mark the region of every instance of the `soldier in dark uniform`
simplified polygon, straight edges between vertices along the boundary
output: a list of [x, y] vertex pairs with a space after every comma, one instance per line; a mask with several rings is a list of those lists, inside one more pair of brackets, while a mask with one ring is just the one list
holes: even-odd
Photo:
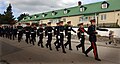
[[23, 34], [23, 28], [19, 23], [19, 26], [17, 26], [18, 32], [17, 30], [18, 38], [18, 42], [20, 42], [22, 38]]
[[12, 37], [13, 27], [11, 26], [9, 26], [9, 38], [11, 41]]
[[72, 30], [75, 34], [76, 32], [76, 31], [72, 29], [71, 22], [72, 21], [69, 21], [68, 20], [67, 25], [65, 29], [65, 36], [66, 36], [68, 41], [64, 44], [65, 47], [65, 49], [68, 44], [69, 46], [69, 50], [72, 50], [71, 43], [71, 32]]
[[77, 50], [78, 50], [78, 48], [82, 47], [82, 51], [84, 54], [85, 50], [85, 45], [84, 47], [85, 41], [85, 37], [84, 33], [86, 32], [86, 33], [88, 32], [84, 29], [83, 24], [84, 23], [80, 23], [79, 25], [78, 23], [79, 28], [77, 32], [78, 37], [80, 40], [80, 44], [76, 46]]
[[54, 34], [56, 37], [56, 41], [54, 43], [55, 46], [58, 45], [59, 41], [58, 37], [59, 35], [59, 23], [56, 23], [57, 26], [55, 26], [54, 33]]
[[51, 22], [48, 22], [46, 27], [45, 28], [45, 36], [46, 36], [48, 40], [47, 41], [46, 45], [47, 49], [49, 45], [49, 49], [52, 50], [51, 44], [52, 38], [52, 32], [53, 28], [51, 26]]
[[36, 29], [35, 31], [34, 26], [31, 26], [30, 36], [31, 34], [30, 44], [32, 42], [33, 45], [35, 45], [34, 41], [35, 43], [36, 33]]
[[3, 25], [1, 28], [1, 37], [4, 37], [5, 32], [4, 27]]
[[41, 23], [40, 26], [38, 30], [37, 29], [37, 34], [39, 37], [38, 46], [40, 46], [40, 43], [42, 48], [44, 47], [43, 44], [43, 32], [44, 30]]
[[63, 25], [63, 21], [60, 21], [59, 24], [59, 34], [58, 39], [60, 39], [60, 41], [58, 45], [56, 47], [57, 51], [59, 51], [58, 48], [60, 48], [61, 45], [62, 48], [63, 53], [66, 53], [64, 45], [64, 32], [62, 31], [65, 31], [65, 27]]
[[8, 37], [8, 26], [6, 26], [5, 31], [5, 35], [7, 39]]
[[2, 38], [2, 30], [3, 32], [1, 25], [0, 27], [0, 35]]
[[93, 48], [93, 52], [94, 54], [95, 60], [101, 61], [98, 56], [97, 48], [96, 43], [97, 39], [96, 38], [96, 34], [97, 34], [95, 25], [95, 23], [96, 25], [95, 20], [91, 20], [90, 23], [91, 21], [91, 26], [88, 27], [89, 40], [91, 42], [91, 46], [85, 51], [85, 55], [88, 57], [87, 53], [88, 54]]
[[8, 26], [7, 33], [8, 39], [10, 39], [10, 26]]
[[16, 26], [14, 26], [13, 31], [13, 41], [17, 36], [17, 32], [18, 30]]
[[30, 32], [31, 28], [28, 24], [25, 28], [25, 33], [26, 39], [25, 40], [27, 44], [30, 42]]

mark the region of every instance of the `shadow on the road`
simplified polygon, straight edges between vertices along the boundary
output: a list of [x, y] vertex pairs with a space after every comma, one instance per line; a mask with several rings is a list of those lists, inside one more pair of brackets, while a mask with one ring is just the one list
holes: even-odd
[[1, 52], [0, 53], [0, 57], [10, 54], [23, 50], [21, 49], [16, 47], [6, 43], [1, 41], [0, 46]]

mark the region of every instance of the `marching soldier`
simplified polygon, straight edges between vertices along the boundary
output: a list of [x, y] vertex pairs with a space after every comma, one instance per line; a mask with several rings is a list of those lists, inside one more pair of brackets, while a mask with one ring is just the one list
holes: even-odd
[[51, 22], [48, 22], [47, 25], [47, 27], [45, 27], [45, 35], [48, 39], [46, 45], [47, 49], [48, 47], [49, 45], [49, 49], [52, 50], [51, 44], [52, 38], [52, 32], [53, 28], [51, 26]]
[[18, 38], [18, 42], [20, 42], [22, 38], [23, 34], [23, 28], [20, 23], [18, 27], [17, 25], [18, 32], [17, 30]]
[[2, 26], [3, 34], [2, 32], [2, 37], [6, 36], [5, 35], [5, 26]]
[[37, 31], [37, 35], [39, 36], [38, 46], [40, 46], [41, 43], [41, 47], [44, 48], [43, 43], [43, 34], [44, 28], [43, 30], [42, 23]]
[[26, 39], [25, 40], [27, 44], [30, 42], [30, 30], [31, 28], [28, 24], [25, 28], [25, 33]]
[[9, 26], [9, 38], [11, 41], [12, 37], [13, 27], [11, 26]]
[[86, 33], [88, 32], [84, 29], [83, 24], [84, 23], [80, 23], [79, 25], [78, 23], [79, 28], [77, 32], [78, 37], [80, 40], [80, 44], [76, 46], [76, 47], [78, 51], [78, 48], [82, 47], [82, 52], [84, 53], [85, 52], [85, 48], [84, 44], [85, 40], [85, 34], [84, 36], [85, 31]]
[[8, 36], [9, 34], [8, 33], [8, 29], [9, 29], [7, 25], [5, 29], [5, 34], [6, 38], [10, 37]]
[[2, 38], [2, 33], [3, 29], [2, 31], [2, 26], [0, 26], [0, 35]]
[[59, 34], [58, 38], [60, 39], [60, 43], [56, 46], [57, 51], [59, 51], [58, 48], [60, 48], [61, 45], [62, 48], [63, 53], [66, 53], [64, 45], [63, 41], [64, 43], [64, 32], [63, 32], [65, 29], [63, 25], [63, 21], [60, 21], [59, 24]]
[[56, 23], [57, 26], [55, 27], [54, 32], [54, 33], [56, 37], [56, 41], [54, 43], [55, 46], [58, 45], [59, 41], [58, 37], [59, 35], [59, 23]]
[[90, 23], [91, 21], [91, 26], [88, 27], [89, 40], [91, 42], [91, 46], [85, 51], [85, 55], [88, 57], [87, 53], [88, 54], [93, 48], [93, 52], [94, 54], [95, 60], [101, 61], [98, 56], [97, 48], [96, 43], [97, 39], [96, 38], [96, 33], [97, 35], [95, 24], [95, 20], [91, 20]]
[[34, 26], [31, 26], [31, 33], [30, 31], [31, 36], [30, 43], [32, 42], [33, 46], [34, 45], [36, 44], [33, 42], [37, 42], [35, 41], [36, 35], [36, 29], [34, 29]]
[[18, 30], [16, 26], [14, 26], [13, 33], [13, 41], [15, 37], [16, 39], [17, 35], [17, 32]]
[[66, 29], [65, 32], [65, 36], [66, 36], [68, 41], [64, 44], [65, 47], [65, 49], [68, 44], [69, 46], [69, 50], [72, 50], [71, 43], [71, 32], [72, 30], [75, 34], [76, 33], [75, 29], [74, 31], [71, 25], [71, 21], [69, 21], [68, 20], [67, 25], [65, 29]]

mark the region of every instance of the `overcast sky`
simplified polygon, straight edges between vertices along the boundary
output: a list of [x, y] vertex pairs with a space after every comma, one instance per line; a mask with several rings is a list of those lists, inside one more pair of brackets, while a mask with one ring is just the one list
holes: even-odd
[[60, 9], [65, 8], [74, 7], [72, 6], [77, 6], [77, 2], [80, 1], [82, 1], [82, 4], [87, 4], [101, 1], [105, 1], [103, 0], [0, 0], [0, 13], [3, 13], [6, 9], [6, 8], [10, 2], [12, 5], [13, 13], [15, 16], [16, 17], [20, 15], [22, 13], [27, 13], [31, 15], [32, 14], [34, 14], [48, 11]]

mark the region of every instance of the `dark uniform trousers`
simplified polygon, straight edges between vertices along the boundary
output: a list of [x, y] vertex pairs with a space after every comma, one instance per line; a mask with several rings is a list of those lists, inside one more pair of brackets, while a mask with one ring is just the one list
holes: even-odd
[[20, 42], [22, 38], [23, 33], [21, 32], [23, 31], [18, 31], [18, 42]]
[[27, 44], [30, 42], [30, 31], [26, 31], [25, 34], [26, 32], [26, 40], [25, 40]]
[[90, 35], [89, 37], [91, 44], [91, 46], [87, 49], [85, 53], [88, 54], [93, 48], [93, 51], [95, 58], [98, 58], [97, 48], [96, 43], [96, 35]]
[[87, 32], [84, 28], [80, 28], [79, 27], [78, 32], [79, 30], [78, 37], [80, 40], [80, 44], [76, 46], [78, 51], [78, 48], [82, 47], [82, 52], [85, 53], [85, 48], [84, 43], [85, 45], [84, 41], [85, 43], [85, 37], [84, 32], [88, 33]]
[[59, 33], [59, 26], [56, 26], [54, 30], [54, 35], [56, 35], [56, 41], [54, 43], [55, 46], [58, 45], [59, 41], [59, 37], [58, 39]]
[[89, 39], [90, 43], [91, 41], [91, 46], [86, 50], [85, 54], [88, 54], [93, 48], [93, 51], [95, 59], [98, 59], [98, 56], [96, 43], [97, 40], [96, 35], [97, 33], [94, 25], [92, 25], [88, 27]]
[[84, 45], [85, 39], [84, 35], [82, 36], [81, 37], [80, 44], [75, 47], [79, 47], [78, 48], [82, 47], [82, 51], [84, 54], [85, 50], [85, 46]]
[[48, 35], [48, 39], [46, 45], [47, 49], [49, 45], [49, 49], [52, 50], [51, 44], [52, 38], [52, 32], [48, 32], [47, 37]]
[[65, 30], [64, 26], [59, 26], [59, 36], [58, 36], [60, 40], [58, 41], [60, 41], [58, 45], [56, 47], [57, 51], [59, 51], [58, 48], [60, 48], [61, 45], [63, 53], [66, 53], [64, 45], [64, 35], [63, 31]]
[[39, 36], [38, 47], [41, 43], [41, 47], [45, 47], [43, 45], [43, 34], [42, 32]]
[[72, 50], [71, 45], [71, 33], [68, 33], [67, 39], [68, 41], [64, 44], [66, 48], [67, 45], [69, 45], [69, 50]]
[[56, 47], [57, 51], [59, 51], [58, 48], [60, 48], [61, 45], [63, 53], [66, 53], [64, 45], [64, 34], [60, 32], [60, 37], [59, 35], [60, 39], [59, 41], [60, 41]]
[[36, 33], [35, 32], [31, 32], [31, 36], [30, 43], [32, 42], [33, 45], [35, 45], [34, 41], [35, 42]]

